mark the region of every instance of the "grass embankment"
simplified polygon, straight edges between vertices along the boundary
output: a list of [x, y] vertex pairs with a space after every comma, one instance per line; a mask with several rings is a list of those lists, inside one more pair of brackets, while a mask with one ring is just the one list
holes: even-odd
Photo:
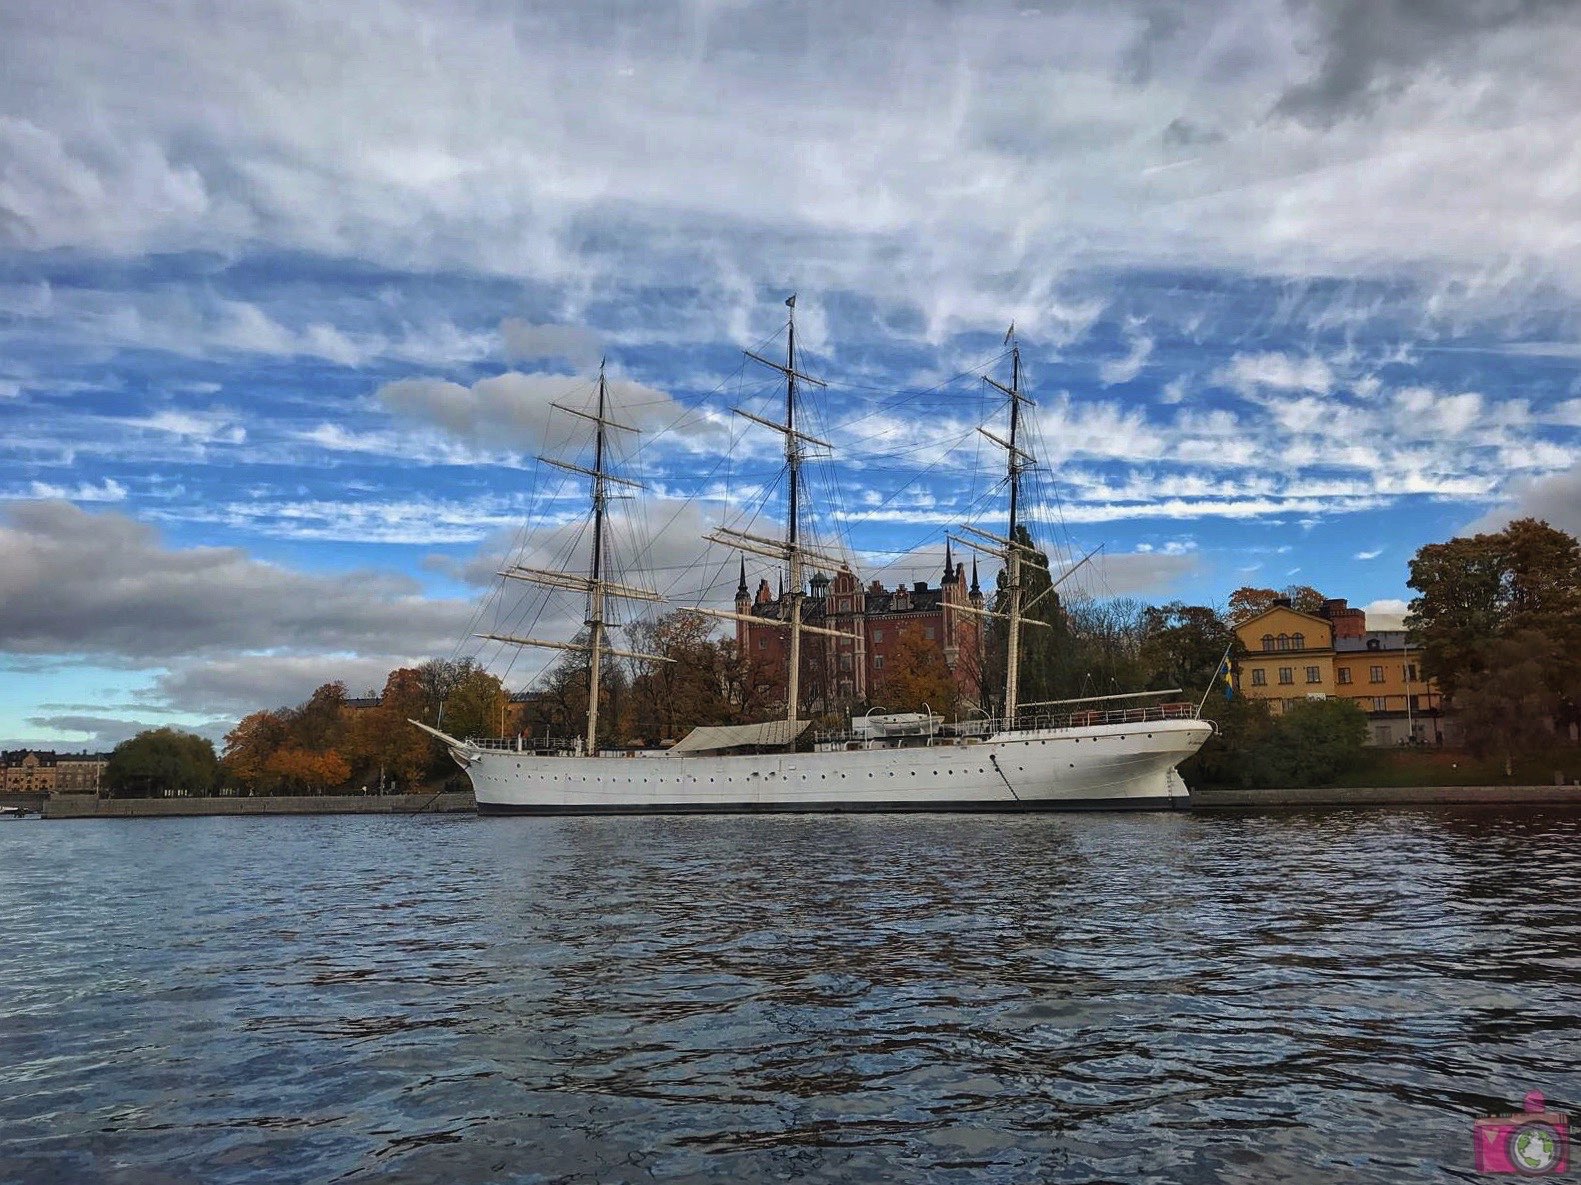
[[1516, 756], [1508, 776], [1502, 757], [1476, 758], [1467, 751], [1447, 748], [1368, 749], [1358, 767], [1328, 784], [1335, 787], [1494, 786], [1529, 786], [1554, 785], [1557, 773], [1566, 784], [1581, 778], [1581, 747], [1570, 745], [1539, 750]]

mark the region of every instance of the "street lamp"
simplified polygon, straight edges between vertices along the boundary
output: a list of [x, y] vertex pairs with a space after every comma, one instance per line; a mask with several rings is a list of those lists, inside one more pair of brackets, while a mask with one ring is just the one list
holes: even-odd
[[1408, 724], [1408, 736], [1410, 744], [1415, 742], [1414, 723], [1411, 700], [1411, 665], [1409, 661], [1409, 642], [1407, 633], [1403, 639], [1405, 702]]

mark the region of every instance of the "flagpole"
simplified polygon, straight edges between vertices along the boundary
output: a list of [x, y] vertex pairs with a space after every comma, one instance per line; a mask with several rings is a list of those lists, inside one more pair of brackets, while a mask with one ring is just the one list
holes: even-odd
[[1200, 718], [1207, 699], [1215, 686], [1220, 675], [1224, 673], [1227, 677], [1232, 673], [1225, 669], [1235, 642], [1232, 641], [1227, 647], [1219, 665], [1215, 668], [1215, 672], [1199, 704], [1197, 716]]

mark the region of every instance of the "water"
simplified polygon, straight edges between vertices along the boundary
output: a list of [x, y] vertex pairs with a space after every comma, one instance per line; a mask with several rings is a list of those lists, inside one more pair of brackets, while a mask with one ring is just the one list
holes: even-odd
[[1581, 1104], [1581, 812], [1448, 810], [1227, 817], [1180, 816], [534, 819], [326, 817], [0, 823], [0, 1182], [1246, 1181], [1471, 1181], [1471, 1117], [1511, 1110], [1534, 1087], [1561, 1106]]

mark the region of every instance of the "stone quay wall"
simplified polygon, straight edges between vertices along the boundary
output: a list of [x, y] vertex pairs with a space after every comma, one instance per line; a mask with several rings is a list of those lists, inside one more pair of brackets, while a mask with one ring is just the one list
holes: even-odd
[[147, 818], [216, 815], [238, 816], [332, 814], [419, 814], [471, 812], [475, 810], [474, 795], [470, 791], [438, 794], [235, 797], [101, 798], [90, 795], [58, 795], [45, 800], [41, 814], [44, 819]]

